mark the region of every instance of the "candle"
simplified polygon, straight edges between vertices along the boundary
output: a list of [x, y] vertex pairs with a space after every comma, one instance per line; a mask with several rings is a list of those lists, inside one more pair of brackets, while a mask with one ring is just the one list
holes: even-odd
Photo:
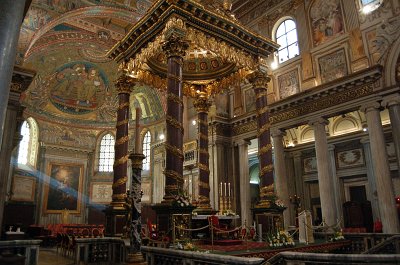
[[225, 181], [224, 186], [224, 194], [226, 197], [227, 193], [227, 185], [225, 184], [227, 184]]
[[140, 108], [136, 108], [136, 112], [135, 129], [135, 144], [134, 149], [135, 147], [135, 153], [139, 153], [140, 139], [140, 127], [139, 123], [141, 114], [141, 110]]
[[228, 183], [228, 192], [229, 192], [228, 196], [230, 197], [231, 196], [231, 192], [230, 183]]
[[220, 184], [220, 196], [222, 196], [222, 181]]

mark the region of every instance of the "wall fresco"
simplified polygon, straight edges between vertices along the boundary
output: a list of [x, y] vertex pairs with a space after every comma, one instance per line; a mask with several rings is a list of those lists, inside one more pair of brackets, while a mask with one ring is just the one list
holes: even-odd
[[295, 69], [279, 76], [278, 77], [279, 96], [281, 100], [296, 93], [299, 92], [300, 88], [299, 86], [298, 71], [299, 70]]
[[318, 59], [318, 63], [320, 71], [321, 82], [324, 83], [346, 76], [348, 74], [348, 70], [345, 52], [344, 48], [339, 50], [334, 52], [330, 54], [324, 56]]
[[311, 29], [313, 40], [313, 44], [316, 46], [321, 44], [329, 40], [338, 35], [343, 34], [345, 30], [341, 4], [339, 0], [332, 0], [328, 1], [324, 0], [315, 0], [312, 5], [310, 9], [310, 19]]

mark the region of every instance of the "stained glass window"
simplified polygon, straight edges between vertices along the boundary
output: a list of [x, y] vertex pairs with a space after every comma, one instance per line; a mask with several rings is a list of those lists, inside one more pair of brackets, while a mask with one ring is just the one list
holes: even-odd
[[26, 165], [28, 162], [28, 155], [30, 139], [30, 127], [28, 122], [26, 121], [24, 121], [21, 127], [21, 131], [22, 139], [20, 142], [18, 152], [18, 163]]
[[284, 62], [298, 55], [299, 55], [298, 39], [297, 34], [295, 21], [291, 19], [287, 19], [280, 24], [277, 29], [276, 34], [276, 41], [280, 46], [278, 53], [278, 57], [279, 63]]
[[110, 134], [106, 134], [102, 139], [100, 145], [99, 167], [99, 172], [111, 172], [113, 171], [113, 167], [115, 154], [114, 148], [115, 144], [115, 140], [113, 136]]
[[151, 135], [149, 131], [145, 134], [143, 142], [143, 154], [145, 157], [145, 159], [143, 161], [143, 170], [149, 170], [150, 168], [150, 151]]

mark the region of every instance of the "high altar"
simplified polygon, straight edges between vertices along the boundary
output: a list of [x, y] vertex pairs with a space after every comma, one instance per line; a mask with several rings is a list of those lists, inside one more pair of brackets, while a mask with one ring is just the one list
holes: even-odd
[[[230, 10], [232, 1], [224, 1], [223, 5], [207, 3], [203, 5], [203, 1], [185, 0], [161, 0], [155, 2], [148, 12], [110, 52], [109, 56], [118, 62], [121, 76], [118, 80], [119, 87], [130, 88], [137, 84], [146, 85], [158, 90], [167, 97], [166, 136], [165, 195], [161, 203], [152, 207], [157, 213], [157, 225], [167, 233], [171, 233], [173, 218], [177, 214], [190, 214], [194, 208], [197, 214], [210, 214], [216, 211], [210, 206], [210, 193], [208, 139], [208, 114], [212, 97], [232, 86], [238, 85], [246, 79], [252, 83], [256, 96], [260, 167], [260, 201], [256, 208], [258, 212], [265, 211], [274, 206], [274, 194], [272, 155], [267, 107], [267, 84], [270, 80], [267, 75], [266, 58], [278, 49], [278, 45], [270, 40], [246, 29], [236, 20]], [[194, 99], [194, 105], [198, 113], [198, 138], [199, 198], [195, 205], [189, 205], [177, 203], [183, 193], [184, 180], [183, 175], [183, 99], [184, 95]], [[122, 183], [124, 176], [114, 177], [114, 183]], [[121, 199], [113, 194], [113, 202], [116, 206]], [[120, 107], [126, 106], [126, 97], [121, 97]]]

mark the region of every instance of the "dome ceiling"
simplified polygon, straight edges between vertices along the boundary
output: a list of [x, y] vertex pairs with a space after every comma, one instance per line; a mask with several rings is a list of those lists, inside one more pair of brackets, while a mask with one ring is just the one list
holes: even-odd
[[[28, 114], [38, 118], [64, 124], [74, 124], [84, 127], [114, 127], [116, 118], [117, 97], [113, 83], [116, 78], [117, 65], [105, 56], [112, 46], [122, 38], [151, 5], [152, 0], [46, 0], [33, 0], [29, 10], [21, 27], [17, 58], [17, 64], [35, 70], [37, 74], [35, 79], [22, 98]], [[145, 122], [160, 118], [163, 112], [160, 95], [144, 87], [136, 89], [141, 92], [134, 96], [135, 105], [141, 107]], [[150, 108], [147, 104], [154, 104], [158, 107]]]

